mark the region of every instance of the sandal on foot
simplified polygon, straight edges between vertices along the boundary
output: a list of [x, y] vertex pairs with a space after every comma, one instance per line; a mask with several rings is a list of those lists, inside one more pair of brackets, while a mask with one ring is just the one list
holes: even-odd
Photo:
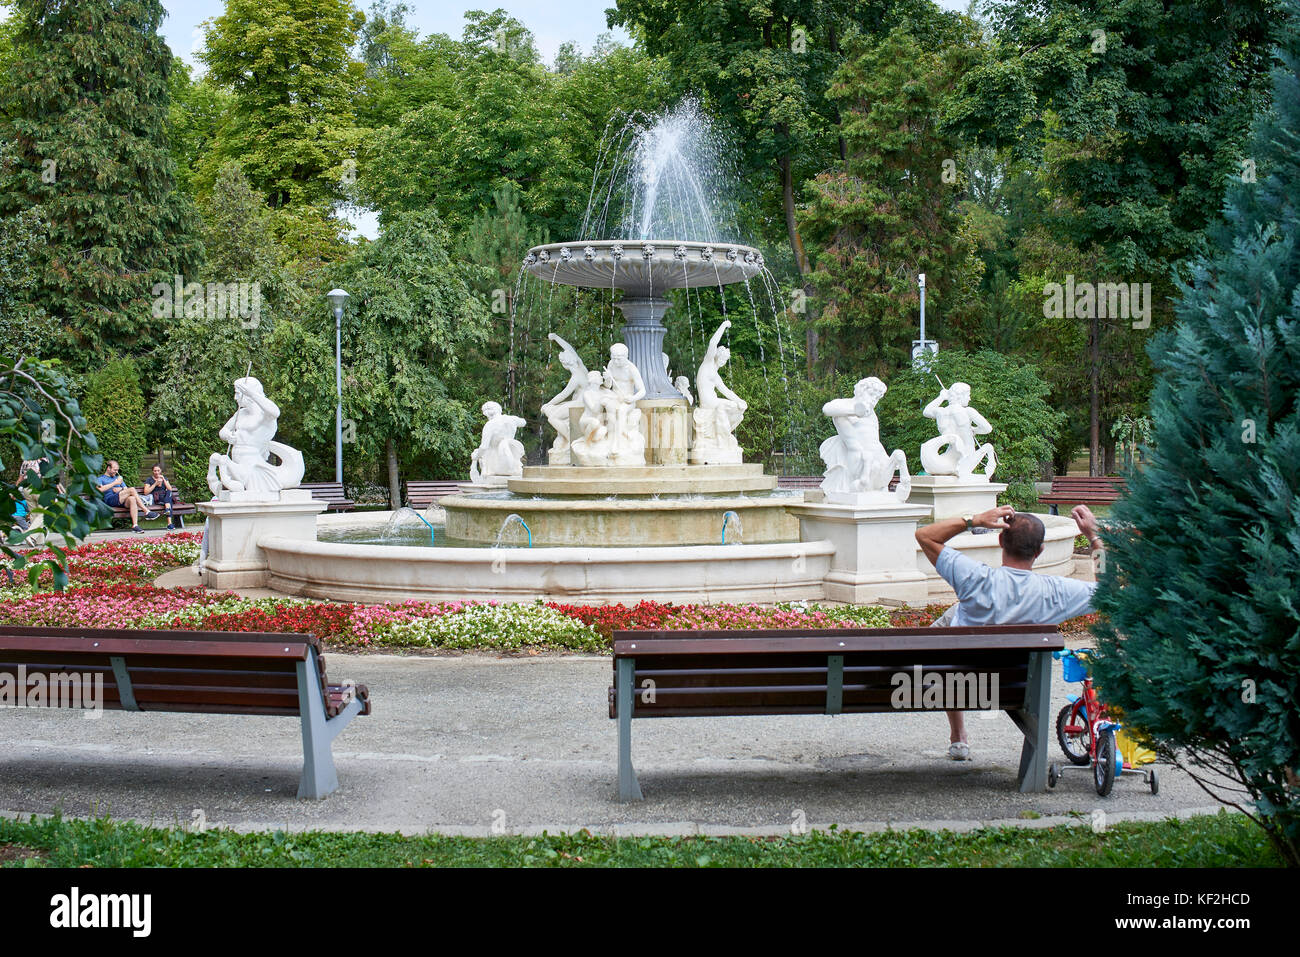
[[970, 748], [968, 743], [959, 741], [950, 743], [948, 754], [952, 760], [961, 761], [966, 761], [970, 760]]

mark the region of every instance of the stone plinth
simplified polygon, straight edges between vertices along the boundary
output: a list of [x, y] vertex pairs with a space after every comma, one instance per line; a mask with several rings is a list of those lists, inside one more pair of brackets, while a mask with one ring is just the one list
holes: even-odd
[[687, 464], [689, 444], [688, 406], [684, 398], [643, 399], [636, 404], [643, 416], [643, 428], [646, 438], [646, 463], [651, 466], [680, 465]]
[[912, 478], [912, 485], [908, 503], [932, 508], [932, 517], [936, 520], [983, 512], [996, 507], [998, 495], [1006, 490], [1007, 484], [988, 481], [984, 476], [975, 475], [963, 480], [953, 476], [941, 476], [921, 475]]
[[258, 545], [259, 540], [268, 536], [308, 541], [316, 541], [316, 517], [327, 508], [327, 503], [311, 499], [310, 490], [295, 489], [282, 492], [280, 501], [268, 501], [265, 494], [223, 491], [218, 499], [196, 504], [196, 510], [207, 518], [207, 557], [204, 564], [204, 584], [214, 588], [262, 587], [266, 584], [269, 573], [266, 555]]
[[787, 510], [799, 519], [801, 539], [806, 542], [829, 540], [835, 549], [825, 580], [825, 592], [828, 599], [852, 603], [869, 603], [887, 599], [914, 605], [925, 605], [929, 592], [926, 575], [917, 567], [915, 534], [918, 522], [929, 515], [929, 508], [910, 504], [880, 504], [840, 505], [823, 503], [791, 506]]

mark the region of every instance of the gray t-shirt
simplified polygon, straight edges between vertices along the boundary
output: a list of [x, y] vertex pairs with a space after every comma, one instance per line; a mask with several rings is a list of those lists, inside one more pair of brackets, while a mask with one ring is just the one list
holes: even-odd
[[954, 590], [960, 603], [950, 624], [954, 627], [1005, 624], [1055, 624], [1094, 611], [1092, 600], [1096, 587], [1096, 582], [1084, 582], [1059, 576], [1043, 575], [1028, 570], [990, 566], [970, 558], [951, 546], [945, 546], [935, 562], [936, 571]]

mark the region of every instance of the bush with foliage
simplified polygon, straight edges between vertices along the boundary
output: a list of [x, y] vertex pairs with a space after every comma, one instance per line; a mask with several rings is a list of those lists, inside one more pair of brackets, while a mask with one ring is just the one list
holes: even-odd
[[1300, 126], [1300, 5], [1291, 0], [1291, 17], [1275, 77], [1274, 114], [1260, 114], [1250, 155], [1260, 171], [1257, 182], [1234, 184], [1228, 195], [1225, 220], [1177, 305], [1178, 323], [1155, 338], [1149, 350], [1159, 376], [1151, 405], [1154, 444], [1111, 514], [1123, 530], [1104, 535], [1109, 549], [1095, 604], [1101, 613], [1095, 674], [1105, 700], [1123, 709], [1127, 721], [1222, 802], [1249, 810], [1290, 865], [1300, 866], [1300, 474]]
[[877, 407], [882, 441], [888, 451], [901, 447], [907, 454], [912, 474], [920, 474], [919, 446], [937, 435], [935, 421], [924, 417], [921, 410], [940, 392], [940, 382], [949, 387], [960, 380], [971, 386], [971, 404], [993, 425], [992, 433], [977, 440], [994, 444], [998, 460], [994, 480], [1009, 484], [1002, 502], [1023, 509], [1038, 501], [1033, 484], [1052, 457], [1051, 437], [1057, 434], [1064, 416], [1046, 403], [1049, 387], [1034, 365], [994, 352], [969, 353], [959, 350], [941, 350], [926, 366], [910, 366], [891, 375], [886, 381], [888, 391]]
[[[52, 571], [54, 587], [62, 589], [67, 581], [67, 556], [62, 546], [51, 544], [47, 553], [29, 558], [21, 547], [34, 535], [54, 531], [66, 540], [84, 538], [96, 526], [108, 520], [109, 511], [95, 491], [94, 480], [103, 462], [67, 380], [50, 365], [21, 361], [0, 366], [0, 553], [11, 570], [27, 567], [29, 580], [34, 585], [44, 569]], [[30, 509], [29, 519], [42, 519], [26, 530], [14, 519], [21, 501]], [[17, 475], [23, 461], [43, 461], [39, 473], [31, 469]]]
[[85, 400], [83, 410], [91, 431], [95, 436], [105, 461], [115, 460], [119, 463], [122, 476], [129, 486], [138, 483], [141, 465], [148, 448], [145, 403], [138, 370], [133, 359], [117, 357], [86, 376]]

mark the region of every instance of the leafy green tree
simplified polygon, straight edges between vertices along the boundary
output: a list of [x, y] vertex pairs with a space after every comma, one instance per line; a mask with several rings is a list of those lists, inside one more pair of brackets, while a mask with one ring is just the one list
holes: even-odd
[[458, 395], [457, 379], [465, 351], [484, 340], [489, 326], [488, 309], [472, 291], [466, 267], [450, 259], [451, 238], [435, 212], [402, 214], [386, 225], [380, 239], [362, 249], [347, 271], [343, 284], [353, 298], [344, 320], [344, 413], [355, 421], [357, 450], [364, 456], [383, 456], [387, 464], [390, 499], [394, 508], [400, 505], [401, 454], [434, 454], [448, 470], [462, 471], [473, 449], [478, 413]]
[[1123, 710], [1125, 723], [1149, 737], [1161, 754], [1185, 769], [1216, 799], [1245, 809], [1266, 831], [1287, 864], [1300, 867], [1300, 613], [1296, 602], [1300, 568], [1300, 312], [1300, 4], [1288, 2], [1280, 65], [1274, 73], [1273, 110], [1258, 117], [1249, 154], [1258, 161], [1258, 182], [1236, 184], [1229, 189], [1225, 225], [1212, 231], [1211, 251], [1197, 262], [1177, 304], [1177, 322], [1156, 337], [1149, 350], [1158, 375], [1151, 406], [1154, 446], [1145, 449], [1146, 465], [1129, 477], [1128, 494], [1113, 509], [1114, 529], [1104, 535], [1108, 548], [1095, 603], [1103, 617], [1095, 629], [1100, 653], [1094, 669], [1104, 700]]
[[[1186, 0], [1158, 5], [1142, 0], [1013, 0], [990, 9], [990, 54], [962, 77], [963, 93], [948, 119], [973, 141], [1013, 148], [1016, 158], [1042, 169], [1041, 185], [1063, 209], [1047, 220], [1057, 239], [1081, 251], [1080, 268], [1066, 269], [1080, 281], [1151, 283], [1152, 328], [1170, 322], [1174, 270], [1200, 247], [1204, 228], [1218, 217], [1224, 179], [1250, 172], [1243, 148], [1251, 117], [1267, 99], [1267, 75], [1277, 4], [1268, 0]], [[1141, 349], [1150, 333], [1134, 331], [1128, 321], [1083, 316], [1085, 349], [1074, 360], [1088, 370], [1092, 473], [1101, 475], [1113, 459], [1108, 423], [1138, 408], [1149, 385], [1149, 370]], [[1064, 282], [1066, 273], [1048, 281]]]
[[[362, 110], [376, 131], [359, 156], [358, 199], [387, 216], [433, 206], [456, 237], [464, 234], [481, 209], [492, 207], [494, 191], [511, 184], [520, 192], [522, 209], [535, 226], [553, 236], [577, 237], [603, 134], [615, 112], [659, 108], [665, 99], [666, 79], [662, 64], [637, 51], [613, 46], [584, 58], [564, 75], [549, 71], [538, 61], [532, 40], [520, 23], [499, 12], [471, 15], [461, 41], [435, 34], [416, 43], [398, 36], [392, 40], [393, 68], [369, 83]], [[526, 249], [515, 251], [521, 261]]]
[[129, 358], [114, 358], [86, 376], [83, 410], [87, 423], [107, 461], [117, 460], [126, 483], [133, 485], [138, 481], [142, 463], [148, 448], [144, 395], [136, 362]]
[[208, 456], [219, 448], [218, 430], [231, 413], [231, 382], [249, 373], [260, 378], [283, 412], [277, 429], [281, 440], [301, 449], [314, 476], [333, 455], [325, 449], [327, 429], [308, 430], [303, 423], [313, 407], [332, 405], [332, 336], [308, 320], [324, 312], [323, 302], [303, 285], [292, 258], [297, 254], [276, 238], [275, 219], [286, 211], [271, 211], [234, 162], [223, 165], [210, 193], [202, 200], [203, 234], [208, 257], [198, 279], [201, 283], [256, 283], [255, 309], [244, 315], [230, 309], [214, 309], [205, 301], [204, 309], [179, 311], [165, 322], [169, 334], [159, 350], [159, 371], [149, 412], [150, 427], [161, 443], [174, 449], [176, 482], [185, 495], [203, 494]]
[[0, 219], [36, 208], [48, 227], [47, 241], [32, 251], [35, 276], [30, 302], [64, 323], [71, 335], [76, 365], [85, 368], [112, 349], [141, 354], [153, 345], [153, 330], [148, 321], [150, 288], [155, 281], [186, 269], [199, 258], [192, 207], [177, 190], [167, 131], [171, 55], [157, 31], [164, 12], [159, 0], [93, 0], [54, 4], [38, 0], [14, 0], [17, 58], [9, 70], [14, 82], [0, 92], [0, 138], [13, 144], [12, 162], [0, 169]]
[[347, 159], [354, 156], [363, 134], [356, 126], [350, 99], [360, 88], [366, 67], [349, 56], [365, 18], [347, 0], [228, 0], [224, 14], [209, 22], [202, 56], [212, 82], [229, 88], [233, 98], [211, 152], [203, 181], [210, 182], [222, 164], [231, 159], [240, 162], [255, 189], [267, 196], [271, 206], [320, 205], [342, 198], [342, 187], [348, 175]]
[[815, 248], [815, 271], [809, 276], [816, 291], [822, 362], [832, 371], [849, 363], [878, 374], [907, 361], [916, 332], [919, 301], [917, 274], [926, 273], [930, 317], [939, 333], [944, 316], [954, 313], [975, 290], [981, 265], [965, 235], [954, 189], [943, 186], [944, 160], [954, 176], [960, 143], [937, 123], [945, 101], [969, 56], [959, 43], [932, 50], [907, 26], [898, 26], [880, 41], [852, 42], [828, 95], [839, 106], [848, 157], [842, 168], [820, 175], [810, 185], [812, 198], [805, 223]]
[[1017, 358], [986, 351], [971, 353], [943, 348], [928, 365], [908, 366], [890, 373], [886, 381], [889, 390], [877, 406], [882, 440], [888, 450], [900, 448], [907, 452], [912, 473], [920, 473], [919, 447], [937, 434], [934, 421], [923, 416], [922, 409], [939, 394], [940, 382], [949, 387], [959, 380], [971, 386], [971, 405], [978, 409], [994, 428], [986, 440], [994, 444], [998, 460], [994, 479], [1008, 484], [1003, 503], [1026, 509], [1038, 500], [1033, 484], [1052, 457], [1051, 437], [1059, 428], [1063, 415], [1045, 402], [1049, 389], [1036, 367]]
[[192, 78], [190, 65], [178, 57], [174, 57], [172, 70], [169, 78], [170, 96], [169, 118], [171, 149], [175, 164], [178, 187], [193, 199], [197, 199], [200, 171], [209, 153], [217, 143], [218, 135], [232, 101], [229, 91], [214, 83], [206, 75], [196, 80]]
[[[728, 0], [700, 0], [688, 4], [619, 0], [617, 8], [607, 12], [609, 23], [626, 27], [650, 55], [666, 58], [677, 93], [699, 92], [707, 108], [740, 134], [742, 179], [763, 184], [762, 218], [783, 222], [795, 274], [803, 278], [811, 269], [797, 219], [799, 183], [827, 168], [836, 152], [844, 160], [847, 145], [839, 135], [840, 116], [827, 94], [833, 75], [843, 61], [842, 43], [853, 31], [879, 36], [905, 15], [924, 20], [936, 31], [949, 16], [928, 3], [842, 0], [771, 0], [746, 5]], [[808, 326], [808, 362], [817, 362], [817, 331]]]
[[[50, 532], [68, 542], [85, 538], [94, 528], [107, 524], [111, 513], [96, 490], [95, 480], [104, 462], [68, 382], [52, 365], [21, 360], [0, 364], [0, 482], [0, 552], [10, 569], [28, 569], [29, 580], [34, 586], [43, 568], [52, 569], [55, 588], [62, 590], [67, 584], [66, 549], [58, 537], [44, 540], [54, 557], [40, 562], [29, 562], [23, 551], [30, 538]], [[24, 531], [14, 519], [20, 499], [30, 508], [31, 527]], [[19, 475], [22, 462], [41, 462], [39, 473], [30, 469]]]

